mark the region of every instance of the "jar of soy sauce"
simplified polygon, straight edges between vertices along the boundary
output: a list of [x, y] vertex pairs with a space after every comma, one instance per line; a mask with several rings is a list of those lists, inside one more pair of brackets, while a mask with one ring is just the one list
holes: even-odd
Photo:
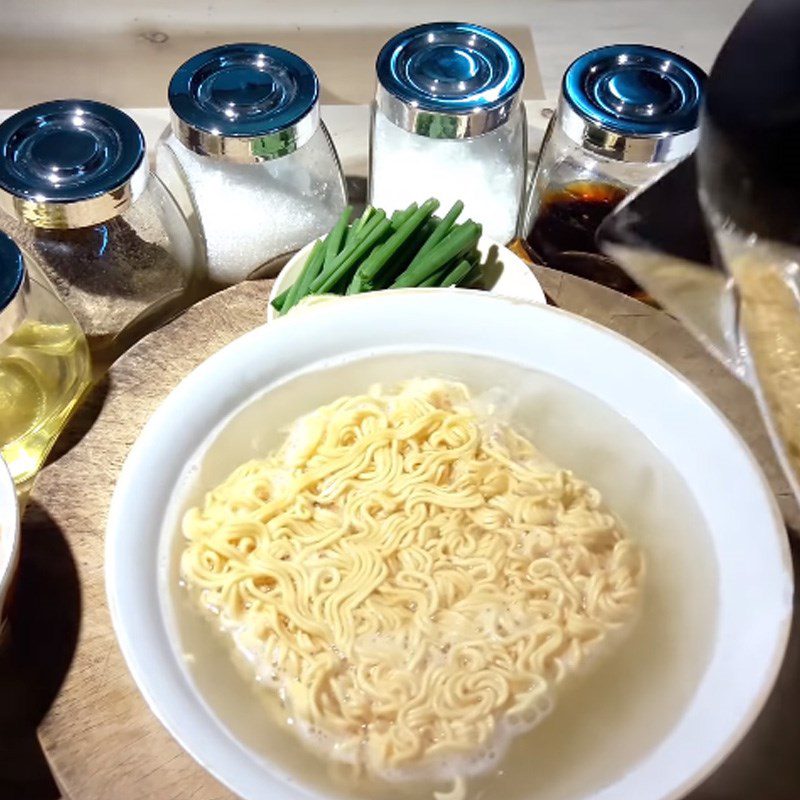
[[35, 475], [74, 407], [89, 384], [90, 366], [88, 347], [83, 333], [75, 318], [51, 289], [47, 281], [26, 266], [21, 250], [7, 235], [0, 233], [0, 452], [17, 484], [25, 483]]
[[642, 300], [648, 299], [638, 285], [610, 259], [600, 253], [595, 243], [595, 233], [601, 222], [630, 191], [652, 181], [694, 150], [698, 140], [698, 116], [706, 75], [697, 65], [674, 53], [646, 45], [615, 45], [592, 50], [571, 63], [564, 76], [557, 109], [551, 120], [540, 151], [521, 230], [523, 245], [535, 262], [594, 281]]
[[445, 210], [459, 200], [463, 202], [465, 214], [481, 224], [487, 236], [505, 244], [515, 238], [525, 187], [527, 159], [527, 127], [522, 95], [524, 67], [521, 55], [509, 41], [492, 30], [471, 23], [435, 22], [407, 29], [389, 40], [379, 53], [376, 64], [377, 87], [371, 122], [369, 195], [371, 204], [392, 213], [434, 196]]
[[36, 105], [14, 114], [0, 125], [0, 210], [0, 229], [7, 231], [47, 278], [86, 334], [96, 368], [102, 369], [142, 335], [175, 314], [190, 301], [198, 249], [187, 222], [172, 197], [148, 169], [143, 133], [130, 117], [112, 106], [88, 100], [59, 100]]
[[195, 55], [176, 70], [167, 89], [173, 122], [160, 139], [156, 154], [156, 171], [187, 213], [196, 222], [204, 244], [204, 275], [212, 288], [236, 283], [251, 277], [274, 274], [286, 256], [330, 230], [345, 207], [346, 195], [344, 178], [334, 145], [320, 116], [318, 76], [309, 64], [294, 53], [268, 44], [243, 43], [223, 45]]

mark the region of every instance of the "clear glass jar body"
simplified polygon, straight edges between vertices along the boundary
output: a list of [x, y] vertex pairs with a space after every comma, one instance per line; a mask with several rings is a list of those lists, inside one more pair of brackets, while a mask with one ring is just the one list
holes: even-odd
[[633, 296], [644, 296], [633, 281], [610, 259], [599, 253], [594, 240], [596, 231], [602, 221], [628, 193], [657, 178], [673, 166], [675, 162], [655, 162], [643, 163], [618, 160], [587, 150], [565, 133], [556, 114], [550, 121], [537, 161], [519, 233], [524, 247], [535, 262], [598, 282]]
[[198, 258], [198, 245], [179, 207], [158, 179], [150, 175], [143, 190], [123, 213], [103, 223], [82, 228], [60, 229], [40, 228], [4, 217], [0, 225], [44, 274], [76, 319], [86, 335], [96, 368], [104, 368], [139, 338], [190, 304], [194, 294], [194, 271]]
[[74, 407], [90, 383], [90, 358], [87, 342], [75, 318], [41, 277], [29, 273], [16, 298], [0, 314], [0, 454], [6, 462], [16, 483], [20, 485], [31, 479], [41, 466]]
[[325, 126], [321, 121], [316, 131], [304, 145], [292, 153], [259, 163], [245, 164], [195, 153], [180, 142], [169, 127], [161, 137], [156, 152], [156, 172], [178, 201], [187, 217], [195, 219], [204, 244], [205, 277], [212, 286], [228, 285], [276, 271], [282, 258], [329, 231], [345, 207], [346, 195], [344, 178], [336, 151]]
[[438, 199], [444, 212], [457, 200], [463, 201], [465, 215], [482, 224], [484, 234], [502, 243], [510, 242], [516, 234], [525, 187], [527, 154], [527, 130], [524, 106], [520, 103], [511, 113], [505, 123], [489, 132], [476, 137], [457, 139], [434, 138], [410, 132], [396, 125], [373, 103], [371, 124], [369, 194], [371, 204], [385, 210], [388, 214], [431, 197]]

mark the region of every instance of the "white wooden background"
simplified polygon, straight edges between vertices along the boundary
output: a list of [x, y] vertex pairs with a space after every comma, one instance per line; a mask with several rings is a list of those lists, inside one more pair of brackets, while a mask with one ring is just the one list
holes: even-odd
[[528, 64], [527, 99], [556, 96], [564, 67], [580, 53], [593, 47], [614, 42], [642, 42], [663, 46], [683, 54], [707, 70], [726, 35], [747, 4], [747, 0], [459, 0], [307, 0], [293, 3], [279, 0], [0, 0], [0, 108], [16, 108], [38, 101], [60, 97], [92, 97], [128, 107], [163, 107], [166, 79], [180, 62], [196, 51], [226, 41], [267, 41], [295, 49], [315, 65], [324, 85], [323, 102], [367, 103], [373, 91], [374, 58], [381, 43], [393, 32], [413, 24], [436, 19], [458, 19], [482, 23], [506, 33], [522, 51]]

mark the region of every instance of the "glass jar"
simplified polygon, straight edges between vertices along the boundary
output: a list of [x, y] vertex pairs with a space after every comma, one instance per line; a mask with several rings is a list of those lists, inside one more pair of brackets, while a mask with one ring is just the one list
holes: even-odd
[[434, 196], [445, 210], [457, 200], [463, 201], [466, 215], [483, 225], [485, 235], [505, 244], [513, 239], [517, 228], [525, 186], [527, 151], [527, 127], [521, 95], [525, 67], [518, 51], [501, 35], [480, 26], [461, 23], [430, 23], [401, 32], [384, 46], [377, 59], [377, 92], [372, 108], [369, 193], [370, 203], [391, 213]]
[[6, 462], [15, 482], [19, 485], [32, 478], [43, 462], [73, 408], [90, 383], [90, 362], [87, 342], [75, 318], [47, 285], [28, 273], [21, 251], [9, 237], [0, 232], [0, 454]]
[[319, 82], [313, 68], [299, 56], [275, 46], [256, 44], [230, 44], [204, 51], [185, 62], [171, 78], [168, 94], [173, 121], [160, 140], [156, 155], [156, 171], [187, 212], [195, 218], [205, 244], [206, 277], [212, 286], [231, 284], [275, 270], [283, 257], [330, 230], [346, 205], [345, 182], [336, 151], [319, 113]]
[[610, 259], [600, 253], [594, 238], [599, 224], [630, 191], [652, 181], [694, 150], [698, 139], [697, 120], [706, 75], [695, 64], [671, 52], [643, 45], [615, 45], [592, 50], [571, 63], [564, 76], [558, 106], [543, 140], [521, 230], [524, 247], [536, 262], [600, 283], [640, 299], [647, 299], [640, 287]]
[[143, 134], [134, 121], [116, 108], [92, 101], [68, 100], [44, 103], [18, 112], [0, 125], [0, 207], [7, 213], [0, 216], [0, 228], [9, 233], [52, 284], [87, 336], [96, 366], [105, 367], [141, 336], [191, 302], [192, 269], [198, 258], [196, 245], [184, 216], [162, 184], [148, 171]]

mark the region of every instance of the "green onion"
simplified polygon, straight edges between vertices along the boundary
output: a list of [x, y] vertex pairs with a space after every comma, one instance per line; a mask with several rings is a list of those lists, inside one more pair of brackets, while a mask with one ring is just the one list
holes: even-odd
[[428, 238], [440, 220], [432, 217], [409, 238], [376, 277], [366, 285], [362, 284], [361, 292], [389, 288], [396, 279], [408, 266], [418, 251], [420, 247]]
[[375, 210], [372, 206], [367, 206], [359, 219], [354, 221], [352, 225], [348, 229], [344, 247], [346, 248], [358, 237]]
[[322, 272], [310, 286], [310, 294], [323, 294], [329, 291], [341, 280], [352, 271], [355, 271], [360, 260], [385, 237], [386, 233], [391, 229], [391, 222], [385, 218], [385, 214], [379, 210], [364, 228], [359, 240], [355, 242], [351, 248], [342, 252], [335, 260], [330, 268], [324, 268]]
[[473, 268], [473, 266], [467, 259], [462, 259], [445, 277], [441, 284], [442, 287], [454, 286], [464, 280]]
[[431, 275], [423, 281], [418, 284], [419, 287], [434, 287], [439, 286], [444, 277], [449, 273], [450, 265], [447, 265]]
[[405, 209], [395, 211], [389, 219], [384, 211], [367, 206], [359, 218], [351, 222], [352, 207], [345, 209], [327, 236], [315, 243], [294, 284], [273, 300], [272, 305], [280, 313], [285, 313], [309, 294], [353, 294], [386, 288], [446, 286], [471, 284], [483, 277], [477, 247], [482, 230], [480, 225], [471, 220], [459, 225], [456, 221], [463, 210], [463, 203], [458, 200], [441, 220], [433, 214], [440, 204], [434, 199], [429, 199], [420, 205], [412, 203]]
[[292, 287], [290, 287], [282, 292], [282, 293], [272, 300], [272, 305], [277, 311], [281, 311], [285, 302], [289, 295]]
[[457, 218], [463, 210], [463, 202], [457, 200], [452, 207], [432, 232], [430, 237], [422, 246], [414, 258], [409, 266], [413, 267], [435, 246], [449, 233]]
[[346, 296], [360, 293], [370, 290], [366, 285], [362, 283], [360, 275], [358, 271], [356, 271], [348, 285], [345, 291]]
[[304, 296], [310, 283], [319, 273], [322, 268], [324, 262], [325, 248], [325, 240], [319, 239], [315, 243], [303, 266], [298, 277], [288, 291], [288, 296], [280, 309], [281, 313], [285, 313], [297, 303], [300, 298]]
[[372, 232], [382, 221], [386, 221], [385, 211], [375, 211], [362, 226], [359, 222], [358, 229], [345, 249], [337, 255], [332, 264], [324, 268], [309, 287], [309, 293], [320, 293], [322, 284], [327, 283], [329, 288], [324, 291], [329, 291], [331, 286], [340, 279], [331, 283], [326, 280], [336, 273], [341, 263], [349, 258], [362, 247], [364, 241], [370, 236]]
[[342, 251], [351, 246], [358, 237], [375, 210], [372, 206], [367, 206], [361, 216], [348, 226], [345, 235]]
[[391, 219], [392, 226], [395, 230], [401, 226], [408, 218], [418, 210], [418, 204], [414, 202], [405, 209], [396, 211], [392, 214]]
[[348, 227], [349, 220], [352, 213], [352, 207], [347, 206], [343, 211], [335, 225], [328, 235], [325, 241], [325, 255], [324, 264], [326, 267], [330, 266], [338, 255], [342, 246], [343, 237]]
[[324, 240], [318, 240], [312, 249], [297, 279], [290, 289], [288, 296], [281, 306], [281, 312], [285, 313], [307, 294], [310, 285], [322, 270], [323, 266], [333, 262], [339, 252], [345, 232], [353, 209], [349, 205], [343, 211], [333, 228]]
[[355, 237], [357, 229], [357, 222], [352, 223], [354, 224], [349, 225], [346, 231], [342, 248], [343, 250], [350, 246]]
[[438, 201], [430, 199], [410, 215], [406, 217], [404, 222], [399, 226], [384, 244], [374, 250], [359, 269], [358, 273], [364, 282], [371, 282], [402, 246], [431, 216], [438, 206]]
[[393, 284], [393, 288], [397, 288], [417, 286], [454, 259], [461, 258], [473, 248], [481, 235], [481, 226], [471, 220], [461, 225], [454, 226], [440, 242], [429, 250], [416, 264], [412, 263], [398, 278]]

